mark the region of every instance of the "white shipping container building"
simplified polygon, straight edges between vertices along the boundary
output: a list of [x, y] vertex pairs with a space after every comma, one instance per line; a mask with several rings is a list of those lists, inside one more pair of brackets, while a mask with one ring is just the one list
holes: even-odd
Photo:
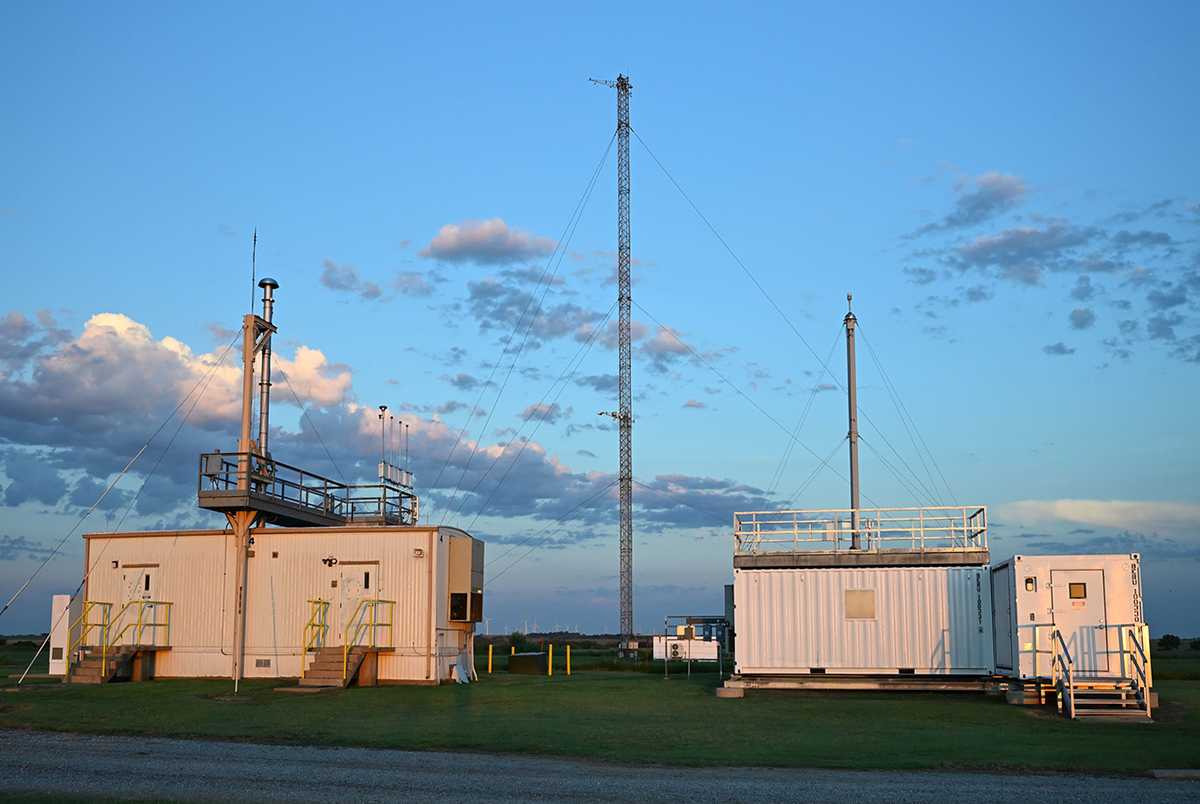
[[[483, 543], [454, 528], [373, 526], [336, 528], [255, 528], [246, 567], [244, 678], [299, 678], [316, 656], [317, 650], [356, 643], [378, 655], [377, 683], [437, 683], [448, 678], [463, 651], [472, 665], [473, 606], [481, 617]], [[227, 530], [86, 534], [88, 576], [83, 594], [86, 600], [112, 603], [112, 613], [126, 612], [109, 630], [116, 632], [139, 619], [137, 610], [128, 606], [144, 600], [141, 622], [114, 639], [113, 646], [155, 645], [152, 675], [159, 678], [230, 677], [236, 649], [238, 553], [235, 537]]]
[[991, 609], [988, 583], [985, 509], [859, 509], [858, 548], [853, 547], [855, 518], [850, 510], [737, 513], [734, 570], [735, 655], [738, 676], [857, 675], [976, 675], [989, 672], [992, 662]]
[[989, 672], [991, 661], [991, 611], [985, 567], [880, 567], [859, 569], [735, 569], [738, 672], [751, 675], [828, 673], [843, 674], [981, 674]]

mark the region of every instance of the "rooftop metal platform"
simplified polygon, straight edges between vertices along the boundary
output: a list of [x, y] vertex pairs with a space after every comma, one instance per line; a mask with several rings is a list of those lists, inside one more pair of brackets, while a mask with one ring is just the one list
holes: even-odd
[[[416, 525], [418, 515], [417, 500], [411, 485], [411, 473], [400, 471], [396, 482], [385, 481], [372, 485], [349, 485], [331, 480], [254, 453], [227, 453], [215, 452], [200, 455], [198, 499], [199, 507], [224, 513], [252, 510], [260, 512], [268, 522], [285, 527], [337, 526], [371, 524], [390, 525]], [[397, 475], [395, 467], [387, 466], [389, 477]]]
[[[986, 507], [960, 507], [869, 509], [836, 509], [797, 511], [741, 512], [735, 514], [734, 568], [851, 568], [929, 566], [980, 566], [988, 564]], [[859, 548], [853, 549], [855, 513], [857, 517]]]

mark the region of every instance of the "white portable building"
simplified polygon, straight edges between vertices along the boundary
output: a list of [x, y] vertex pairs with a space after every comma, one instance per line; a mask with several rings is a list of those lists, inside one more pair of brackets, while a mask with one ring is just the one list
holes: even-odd
[[742, 677], [829, 675], [980, 675], [990, 673], [992, 662], [991, 618], [985, 509], [860, 509], [856, 511], [799, 511], [738, 513], [735, 518], [734, 593], [736, 673]]
[[1055, 631], [1061, 635], [1062, 643], [1072, 660], [1076, 676], [1124, 676], [1129, 673], [1124, 665], [1132, 648], [1131, 637], [1147, 650], [1148, 630], [1143, 621], [1140, 554], [1117, 555], [1015, 556], [991, 567], [992, 609], [995, 622], [995, 665], [997, 674], [1024, 679], [1051, 677]]
[[915, 675], [986, 674], [991, 664], [991, 619], [987, 599], [987, 569], [982, 567], [876, 567], [872, 568], [736, 569], [734, 587], [738, 617], [736, 649], [737, 671], [744, 675], [853, 674]]
[[149, 645], [167, 649], [155, 651], [153, 675], [160, 678], [229, 677], [235, 665], [237, 617], [244, 617], [245, 645], [244, 678], [299, 677], [318, 648], [358, 644], [378, 649], [377, 683], [437, 683], [448, 678], [461, 653], [472, 654], [474, 622], [482, 620], [483, 543], [456, 528], [372, 525], [337, 527], [254, 528], [246, 559], [245, 612], [239, 611], [238, 564], [241, 557], [236, 538], [229, 530], [94, 533], [85, 535], [88, 573], [84, 593], [87, 602], [109, 605], [108, 637], [112, 645]]

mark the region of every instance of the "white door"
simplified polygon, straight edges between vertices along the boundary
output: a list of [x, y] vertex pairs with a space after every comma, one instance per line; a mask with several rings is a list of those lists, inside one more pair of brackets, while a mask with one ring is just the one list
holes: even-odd
[[1072, 659], [1076, 673], [1095, 675], [1109, 671], [1108, 641], [1103, 570], [1051, 570], [1053, 623], [1062, 634]]
[[350, 565], [340, 564], [341, 576], [339, 584], [340, 594], [340, 621], [342, 625], [342, 638], [346, 644], [371, 644], [372, 630], [369, 624], [374, 614], [374, 609], [363, 601], [378, 599], [379, 565], [375, 563]]
[[119, 608], [112, 612], [112, 620], [110, 638], [121, 644], [132, 644], [155, 643], [156, 629], [139, 625], [139, 616], [142, 624], [155, 623], [155, 614], [153, 605], [138, 605], [137, 601], [148, 601], [154, 599], [154, 583], [157, 567], [128, 567], [123, 570], [124, 595]]

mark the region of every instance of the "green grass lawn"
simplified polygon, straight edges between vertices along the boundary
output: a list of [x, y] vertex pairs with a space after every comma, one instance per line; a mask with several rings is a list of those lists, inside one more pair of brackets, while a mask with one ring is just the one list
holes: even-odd
[[911, 769], [1043, 769], [1133, 773], [1164, 767], [1195, 767], [1200, 748], [1200, 682], [1164, 681], [1159, 684], [1164, 716], [1156, 723], [1075, 723], [1012, 705], [992, 696], [925, 693], [753, 693], [742, 699], [716, 699], [717, 674], [706, 673], [666, 680], [655, 674], [584, 671], [550, 678], [493, 674], [472, 685], [361, 688], [315, 694], [277, 693], [274, 681], [245, 681], [235, 699], [229, 681], [172, 681], [98, 686], [45, 686], [0, 696], [0, 726], [57, 729], [87, 732], [254, 740], [293, 744], [432, 750], [509, 752], [667, 765]]
[[[572, 652], [573, 675], [565, 675], [565, 651], [556, 645], [554, 677], [513, 676], [503, 671], [508, 657], [496, 648], [492, 675], [486, 675], [486, 647], [477, 655], [482, 681], [467, 686], [358, 688], [314, 694], [280, 693], [274, 688], [295, 682], [246, 681], [236, 697], [228, 680], [160, 681], [99, 686], [68, 686], [45, 680], [0, 694], [0, 726], [108, 733], [252, 740], [290, 744], [525, 753], [643, 764], [882, 769], [1031, 769], [1140, 773], [1152, 768], [1196, 768], [1200, 750], [1200, 652], [1184, 649], [1154, 654], [1155, 683], [1162, 705], [1153, 723], [1070, 722], [1048, 711], [1007, 705], [1002, 698], [977, 694], [752, 692], [742, 699], [717, 699], [713, 692], [720, 682], [717, 673], [672, 664], [670, 680], [663, 680], [661, 663], [620, 664], [605, 647], [580, 647]], [[0, 674], [22, 673], [35, 653], [32, 646], [10, 642], [0, 648]], [[44, 658], [33, 672], [45, 672]]]

